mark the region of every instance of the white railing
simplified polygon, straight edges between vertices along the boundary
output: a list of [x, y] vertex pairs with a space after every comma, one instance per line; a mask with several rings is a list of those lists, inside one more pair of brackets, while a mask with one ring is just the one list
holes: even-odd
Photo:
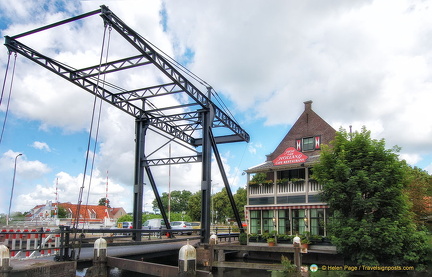
[[309, 192], [318, 192], [322, 191], [322, 184], [321, 184], [314, 180], [309, 180]]
[[290, 182], [278, 184], [278, 193], [292, 193], [305, 192], [305, 183], [304, 181], [300, 181], [292, 182], [290, 180]]
[[250, 195], [267, 194], [273, 194], [274, 192], [274, 185], [272, 184], [261, 184], [259, 185], [249, 185], [249, 193]]

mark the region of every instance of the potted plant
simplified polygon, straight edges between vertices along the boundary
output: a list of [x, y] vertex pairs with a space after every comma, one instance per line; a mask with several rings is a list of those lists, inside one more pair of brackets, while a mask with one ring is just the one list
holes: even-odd
[[275, 238], [268, 238], [267, 241], [268, 245], [271, 246], [275, 246], [276, 242]]
[[284, 178], [282, 179], [277, 179], [276, 182], [278, 184], [284, 184], [288, 182], [288, 179]]
[[301, 237], [301, 248], [309, 249], [307, 248], [309, 248], [309, 244], [311, 244], [311, 242], [308, 237]]

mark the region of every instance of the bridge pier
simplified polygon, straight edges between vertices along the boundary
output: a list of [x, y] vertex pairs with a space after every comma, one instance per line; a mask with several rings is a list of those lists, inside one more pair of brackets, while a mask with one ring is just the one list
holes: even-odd
[[189, 245], [189, 240], [188, 240], [186, 245], [180, 248], [178, 265], [179, 271], [178, 276], [188, 277], [191, 276], [196, 276], [196, 250], [193, 246]]
[[107, 243], [105, 239], [101, 238], [100, 238], [95, 241], [94, 247], [93, 266], [89, 268], [88, 269], [85, 276], [88, 277], [107, 277], [108, 275], [107, 262]]
[[0, 245], [0, 277], [8, 277], [10, 272], [12, 268], [10, 266], [10, 253], [8, 248], [4, 245]]

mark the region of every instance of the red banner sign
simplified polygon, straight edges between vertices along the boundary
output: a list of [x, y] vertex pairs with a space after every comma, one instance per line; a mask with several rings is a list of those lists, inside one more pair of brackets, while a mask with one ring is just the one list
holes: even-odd
[[299, 163], [303, 163], [307, 160], [308, 156], [298, 151], [293, 147], [289, 147], [280, 155], [275, 159], [273, 160], [273, 164], [276, 165], [281, 165]]

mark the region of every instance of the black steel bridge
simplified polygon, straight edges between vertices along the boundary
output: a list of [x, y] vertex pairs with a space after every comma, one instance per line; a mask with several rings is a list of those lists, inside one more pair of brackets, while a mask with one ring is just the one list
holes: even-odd
[[[133, 227], [136, 232], [132, 232], [132, 241], [142, 241], [147, 235], [141, 230], [142, 222], [144, 176], [147, 176], [168, 230], [171, 229], [166, 210], [162, 203], [157, 184], [152, 172], [152, 167], [157, 166], [197, 162], [201, 162], [201, 193], [202, 197], [201, 212], [201, 230], [199, 241], [208, 244], [210, 236], [210, 204], [212, 180], [211, 161], [213, 152], [219, 168], [237, 224], [240, 228], [240, 232], [244, 232], [239, 215], [218, 149], [218, 144], [240, 142], [249, 142], [249, 135], [233, 118], [227, 110], [217, 105], [212, 98], [217, 94], [210, 85], [201, 80], [170, 58], [131, 28], [106, 6], [101, 6], [99, 9], [19, 34], [5, 37], [5, 45], [9, 51], [9, 58], [18, 54], [24, 57], [93, 95], [95, 100], [104, 101], [134, 118], [136, 127], [133, 196]], [[100, 63], [82, 68], [75, 68], [62, 61], [58, 61], [42, 53], [21, 41], [39, 32], [54, 31], [59, 27], [85, 20], [94, 16], [101, 16], [100, 27], [104, 35], [102, 45]], [[147, 132], [150, 130], [164, 139], [157, 151], [167, 147], [169, 143], [173, 142], [192, 152], [192, 155], [157, 158], [153, 159], [149, 158], [153, 153], [147, 153], [146, 146]], [[142, 87], [127, 87], [122, 83], [111, 83], [105, 80], [107, 76], [122, 74], [119, 78], [110, 78], [110, 80], [120, 80], [124, 73], [132, 69], [137, 70], [144, 76], [149, 71], [158, 73], [158, 83], [150, 85], [144, 82]], [[121, 41], [131, 47], [124, 58], [109, 59], [108, 46], [111, 32], [116, 32]], [[169, 101], [162, 101], [168, 97], [175, 97], [177, 105], [168, 105]], [[84, 186], [84, 181], [78, 199], [78, 205], [81, 205]], [[82, 233], [77, 226], [71, 226], [71, 231]], [[60, 259], [71, 258], [62, 253]], [[76, 252], [65, 254], [75, 256]], [[79, 218], [79, 208], [75, 218]]]

